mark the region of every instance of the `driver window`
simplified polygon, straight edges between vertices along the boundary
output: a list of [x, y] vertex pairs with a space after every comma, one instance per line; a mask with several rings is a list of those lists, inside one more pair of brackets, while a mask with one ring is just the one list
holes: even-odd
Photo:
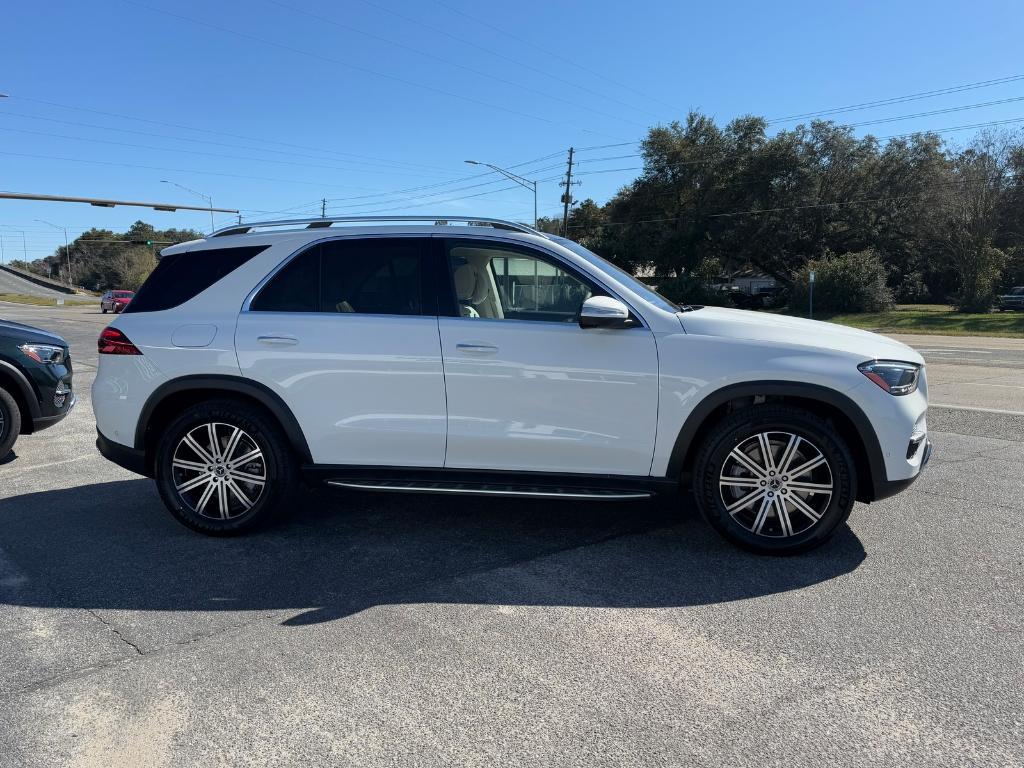
[[523, 251], [477, 245], [453, 245], [449, 251], [449, 264], [460, 316], [474, 318], [531, 320], [575, 323], [582, 303], [594, 293], [589, 285], [549, 261]]

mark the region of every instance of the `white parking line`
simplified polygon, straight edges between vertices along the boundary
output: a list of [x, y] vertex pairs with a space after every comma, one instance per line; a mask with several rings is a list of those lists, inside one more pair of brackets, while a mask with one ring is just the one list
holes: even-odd
[[[65, 464], [98, 457], [99, 453], [93, 453], [59, 461], [42, 464], [33, 465], [25, 467], [11, 467], [19, 473], [23, 473], [40, 469], [44, 469], [59, 466]], [[0, 470], [2, 470], [3, 466], [0, 466]]]
[[1024, 411], [1019, 411], [980, 407], [975, 407], [941, 403], [930, 403], [929, 408], [944, 408], [956, 410], [980, 412], [1007, 415], [1024, 416]]

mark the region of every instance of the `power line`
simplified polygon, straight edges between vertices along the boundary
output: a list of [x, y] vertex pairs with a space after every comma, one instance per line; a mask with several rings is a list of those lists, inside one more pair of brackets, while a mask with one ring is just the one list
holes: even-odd
[[[698, 214], [696, 218], [708, 218], [731, 217], [799, 210], [803, 210], [857, 205], [878, 202], [886, 202], [920, 197], [933, 189], [960, 185], [966, 183], [963, 179], [948, 182], [928, 185], [928, 190], [903, 195], [863, 198], [795, 205], [722, 212], [706, 214]], [[624, 222], [601, 222], [598, 226], [630, 226], [634, 224], [670, 222], [693, 217], [693, 214], [680, 216], [646, 219]], [[1007, 178], [1019, 178], [1011, 173]], [[580, 228], [582, 225], [573, 225], [569, 228]]]
[[414, 53], [419, 55], [497, 82], [546, 98], [611, 119], [642, 126], [642, 124], [632, 120], [582, 104], [537, 89], [460, 63], [414, 47], [349, 25], [316, 13], [289, 5], [278, 0], [263, 0], [268, 3], [294, 13], [300, 14], [367, 37]]
[[992, 101], [959, 106], [930, 111], [871, 120], [847, 124], [847, 126], [852, 128], [885, 123], [894, 122], [902, 120], [968, 110], [1009, 103], [1024, 101], [1024, 96]]
[[94, 138], [66, 135], [26, 129], [0, 127], [0, 131], [14, 132], [30, 135], [103, 144], [115, 146], [217, 158], [284, 165], [340, 171], [348, 173], [357, 173], [383, 175], [399, 175], [424, 178], [436, 178], [433, 176], [428, 176], [394, 168], [387, 170], [354, 169], [331, 165], [316, 164], [285, 160], [235, 155], [178, 148], [171, 148]]
[[[483, 178], [494, 175], [495, 171], [488, 171], [483, 173], [475, 174], [449, 181], [409, 188], [341, 198], [328, 198], [329, 202], [337, 202], [391, 196], [437, 188], [451, 184]], [[515, 164], [507, 167], [512, 169], [519, 168], [549, 159], [562, 153], [558, 152], [533, 160]], [[534, 170], [529, 172], [541, 172], [558, 166], [552, 166]], [[480, 185], [498, 183], [502, 179], [495, 179]]]
[[1024, 80], [1024, 74], [981, 81], [955, 86], [855, 104], [846, 106], [815, 111], [771, 119], [766, 122], [770, 124], [826, 115], [863, 110], [892, 104], [918, 100], [954, 93]]
[[[390, 162], [437, 171], [437, 166], [429, 166], [351, 153], [313, 147], [274, 140], [231, 133], [116, 113], [22, 96], [8, 96], [13, 100], [18, 100], [57, 108], [96, 114], [121, 120], [128, 120], [229, 138], [265, 143], [346, 157], [353, 157], [386, 163]], [[150, 134], [113, 127], [96, 126], [89, 124], [78, 124], [83, 126], [138, 134], [184, 141], [199, 142], [239, 148], [236, 144], [227, 144], [186, 137], [173, 137]], [[27, 116], [33, 119], [62, 122], [56, 119], [38, 116]], [[256, 151], [274, 152], [277, 150], [261, 149]]]
[[196, 174], [222, 177], [305, 185], [324, 187], [345, 188], [353, 188], [352, 185], [343, 185], [301, 180], [266, 177], [199, 170], [114, 162], [26, 153], [20, 153], [5, 151], [0, 151], [0, 155], [27, 158], [59, 161], [148, 170], [167, 171], [189, 174]]
[[586, 92], [603, 100], [612, 102], [649, 116], [659, 118], [656, 114], [622, 101], [602, 92], [563, 78], [552, 72], [551, 68], [545, 69], [534, 66], [528, 63], [514, 58], [465, 38], [456, 35], [443, 28], [413, 18], [369, 0], [361, 0], [364, 4], [401, 19], [415, 26], [419, 29], [425, 29], [453, 40], [464, 46], [468, 46], [515, 65], [526, 69], [573, 88]]
[[569, 124], [564, 121], [555, 120], [478, 99], [468, 95], [446, 90], [429, 84], [415, 82], [399, 76], [378, 71], [367, 67], [306, 50], [231, 28], [222, 26], [164, 9], [146, 5], [135, 0], [120, 0], [130, 5], [218, 31], [223, 34], [231, 35], [299, 55], [326, 62], [415, 88], [431, 92], [516, 116], [553, 125], [567, 125], [583, 132], [601, 135], [607, 135], [602, 132]]
[[0, 113], [0, 117], [14, 117], [119, 133], [124, 133], [162, 139], [247, 150], [262, 153], [269, 153], [291, 157], [298, 157], [317, 160], [323, 160], [399, 170], [405, 170], [409, 168], [431, 170], [444, 173], [452, 170], [438, 166], [432, 166], [392, 161], [371, 162], [362, 160], [351, 160], [344, 157], [333, 157], [292, 152], [261, 147], [255, 147], [223, 142], [114, 127], [28, 114], [2, 109]]
[[504, 27], [497, 26], [471, 15], [440, 0], [433, 0], [436, 4], [454, 13], [539, 51], [547, 56], [554, 58], [579, 69], [594, 77], [598, 78], [618, 87], [629, 91], [650, 101], [656, 102], [675, 111], [676, 108], [658, 98], [642, 92], [628, 84], [621, 83], [601, 73], [591, 69], [570, 58], [559, 53], [545, 49], [532, 40], [516, 35]]

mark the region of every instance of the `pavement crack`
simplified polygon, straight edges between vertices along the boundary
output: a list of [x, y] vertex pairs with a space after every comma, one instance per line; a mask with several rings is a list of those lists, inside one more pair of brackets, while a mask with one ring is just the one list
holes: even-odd
[[130, 640], [112, 623], [103, 618], [98, 612], [92, 609], [86, 609], [87, 612], [103, 624], [120, 640], [134, 650], [137, 655], [142, 656], [147, 654], [140, 647]]

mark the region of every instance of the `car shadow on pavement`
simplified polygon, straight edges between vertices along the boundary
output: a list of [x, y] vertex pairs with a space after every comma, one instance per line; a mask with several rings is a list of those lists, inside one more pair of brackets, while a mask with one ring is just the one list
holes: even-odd
[[846, 526], [824, 547], [797, 558], [765, 558], [741, 552], [723, 541], [700, 519], [688, 497], [624, 503], [551, 502], [304, 490], [297, 495], [285, 520], [257, 533], [231, 538], [208, 538], [181, 527], [164, 509], [151, 482], [141, 478], [10, 497], [0, 502], [0, 572], [0, 603], [42, 607], [158, 611], [278, 610], [295, 613], [281, 623], [297, 625], [333, 620], [379, 604], [444, 602], [515, 605], [619, 607], [665, 607], [727, 602], [797, 589], [852, 572], [866, 557], [860, 541]]

